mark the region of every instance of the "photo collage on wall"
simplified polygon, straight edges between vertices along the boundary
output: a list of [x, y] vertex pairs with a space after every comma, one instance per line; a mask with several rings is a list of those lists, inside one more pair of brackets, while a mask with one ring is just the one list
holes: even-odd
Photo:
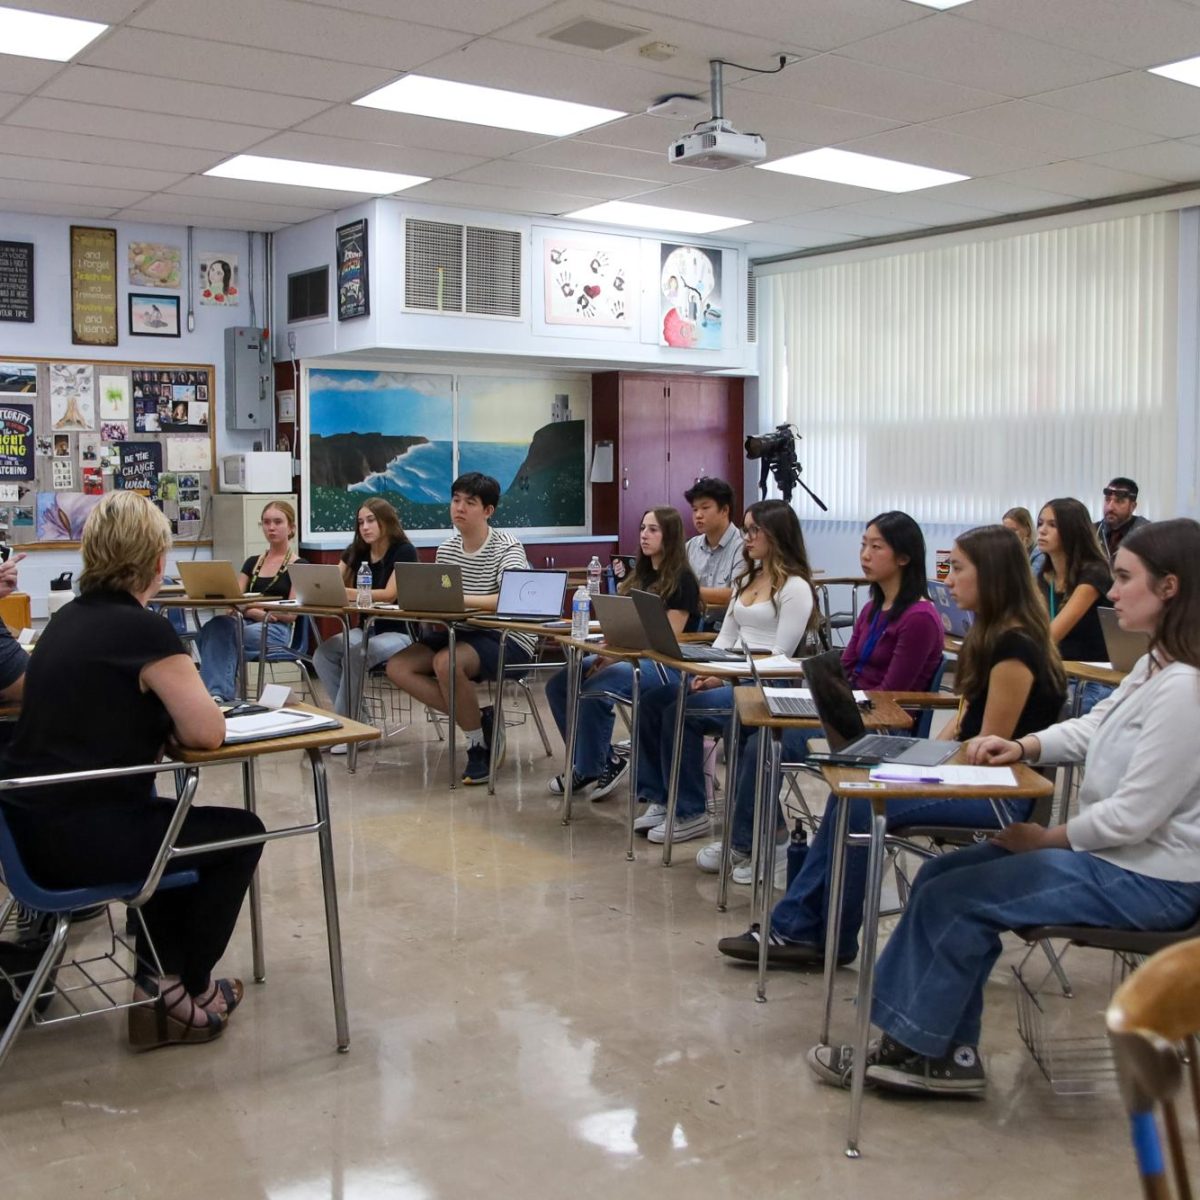
[[141, 433], [178, 432], [208, 432], [209, 415], [208, 372], [200, 370], [141, 370], [132, 372], [134, 415], [134, 432]]

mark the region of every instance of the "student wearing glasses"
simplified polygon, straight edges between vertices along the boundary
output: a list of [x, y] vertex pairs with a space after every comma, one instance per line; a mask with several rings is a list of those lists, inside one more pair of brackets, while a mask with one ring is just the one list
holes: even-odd
[[1095, 527], [1102, 548], [1110, 566], [1123, 539], [1134, 530], [1149, 523], [1145, 517], [1135, 515], [1139, 491], [1137, 483], [1128, 477], [1114, 477], [1103, 490], [1103, 518]]
[[[751, 647], [767, 649], [776, 654], [794, 654], [814, 622], [815, 602], [812, 578], [799, 520], [789, 505], [781, 500], [765, 500], [749, 506], [744, 517], [743, 571], [735, 577], [732, 595], [714, 648], [722, 651], [739, 648], [743, 640]], [[732, 686], [725, 678], [694, 676], [686, 702], [685, 727], [673, 839], [683, 841], [706, 836], [712, 830], [706, 807], [703, 761], [703, 736], [724, 731], [732, 703]], [[665, 840], [666, 803], [678, 696], [677, 683], [647, 689], [642, 696], [639, 715], [639, 753], [638, 796], [648, 807], [635, 821], [635, 828], [657, 844]]]

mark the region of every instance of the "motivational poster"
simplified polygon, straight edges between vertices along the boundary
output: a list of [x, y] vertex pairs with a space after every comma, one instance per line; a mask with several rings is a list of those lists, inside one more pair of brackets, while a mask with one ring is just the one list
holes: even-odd
[[0, 240], [0, 321], [31, 323], [34, 319], [34, 243]]
[[115, 229], [78, 226], [70, 226], [71, 304], [72, 308], [72, 342], [77, 345], [114, 346], [118, 345], [117, 304], [117, 242]]
[[34, 453], [34, 421], [32, 404], [0, 404], [0, 480], [32, 480], [35, 474]]
[[114, 480], [115, 487], [119, 490], [131, 490], [150, 497], [157, 495], [159, 476], [162, 470], [162, 445], [157, 442], [118, 442], [120, 461]]

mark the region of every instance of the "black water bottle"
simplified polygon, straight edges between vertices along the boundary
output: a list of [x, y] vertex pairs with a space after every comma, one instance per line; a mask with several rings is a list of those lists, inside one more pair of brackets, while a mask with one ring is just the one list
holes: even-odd
[[807, 834], [800, 820], [796, 818], [787, 849], [786, 872], [787, 886], [790, 887], [794, 879], [801, 869], [808, 851], [808, 845]]

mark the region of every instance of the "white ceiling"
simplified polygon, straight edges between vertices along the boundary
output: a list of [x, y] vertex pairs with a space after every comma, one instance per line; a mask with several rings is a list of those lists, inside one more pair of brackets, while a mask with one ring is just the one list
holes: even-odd
[[[207, 178], [203, 172], [237, 151], [428, 175], [432, 182], [404, 193], [414, 201], [536, 215], [557, 215], [607, 198], [745, 217], [753, 223], [728, 233], [758, 257], [1200, 181], [1200, 90], [1145, 73], [1145, 68], [1200, 54], [1200, 0], [977, 0], [944, 13], [901, 0], [689, 0], [686, 19], [672, 0], [239, 0], [3, 0], [7, 5], [111, 22], [112, 28], [67, 65], [0, 54], [0, 209], [271, 231], [354, 203], [358, 194]], [[664, 150], [689, 124], [644, 115], [644, 109], [666, 93], [706, 94], [710, 57], [769, 67], [783, 52], [798, 60], [778, 75], [726, 69], [725, 115], [741, 130], [766, 135], [770, 158], [827, 144], [969, 174], [971, 180], [899, 196], [744, 168], [716, 173], [668, 165]], [[350, 106], [351, 102], [409, 70], [631, 111], [630, 117], [559, 140]], [[544, 37], [579, 16], [645, 31], [608, 53], [577, 50]], [[650, 62], [637, 49], [653, 41], [677, 47], [666, 62]]]

